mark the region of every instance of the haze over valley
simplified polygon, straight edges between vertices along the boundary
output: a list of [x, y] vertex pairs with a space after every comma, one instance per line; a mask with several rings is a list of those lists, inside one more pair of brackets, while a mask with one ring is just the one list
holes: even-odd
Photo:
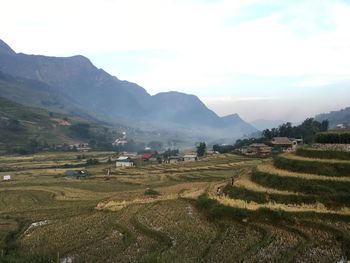
[[127, 0], [51, 0], [2, 0], [0, 21], [0, 263], [113, 263], [160, 263], [305, 262], [344, 263], [350, 260], [350, 5], [348, 0], [275, 1], [271, 0]]

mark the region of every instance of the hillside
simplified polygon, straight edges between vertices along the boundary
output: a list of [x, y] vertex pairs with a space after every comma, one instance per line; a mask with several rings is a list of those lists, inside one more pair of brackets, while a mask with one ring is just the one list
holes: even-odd
[[81, 116], [88, 119], [93, 119], [93, 113], [89, 114], [89, 110], [84, 109], [77, 101], [48, 85], [40, 81], [18, 77], [11, 76], [0, 71], [0, 96], [24, 105], [37, 107], [68, 114], [80, 115]]
[[[81, 113], [102, 120], [131, 126], [145, 130], [165, 129], [182, 132], [186, 128], [189, 136], [211, 139], [217, 139], [217, 137], [233, 139], [257, 131], [254, 127], [242, 121], [236, 122], [228, 122], [222, 119], [204, 105], [196, 96], [175, 92], [168, 92], [157, 94], [153, 96], [149, 95], [146, 90], [136, 84], [127, 81], [123, 81], [94, 66], [89, 59], [82, 56], [62, 57], [51, 57], [36, 55], [28, 55], [14, 52], [6, 43], [0, 40], [0, 71], [18, 78], [37, 81], [39, 86], [46, 85], [47, 89], [54, 90], [57, 95], [55, 103], [49, 103], [49, 105], [34, 103], [24, 97], [12, 96], [11, 92], [5, 94], [7, 98], [12, 98], [18, 102], [30, 105], [40, 106], [58, 111], [72, 112], [72, 108], [78, 108]], [[42, 98], [41, 94], [39, 98], [45, 101], [46, 95]]]
[[[105, 141], [110, 142], [118, 135], [114, 130], [105, 129], [102, 125], [74, 116], [50, 112], [43, 109], [25, 106], [11, 101], [0, 96], [0, 151], [7, 151], [11, 152], [25, 149], [28, 150], [36, 150], [37, 147], [51, 147], [58, 144], [73, 144], [87, 142], [92, 139], [98, 138], [101, 142]], [[83, 129], [78, 130], [82, 125]], [[84, 128], [86, 132], [82, 132]]]
[[341, 124], [345, 124], [350, 125], [350, 107], [347, 107], [347, 108], [339, 110], [340, 111], [332, 111], [328, 113], [325, 113], [317, 115], [315, 118], [320, 121], [324, 120], [328, 120], [331, 128], [334, 128], [336, 125]]

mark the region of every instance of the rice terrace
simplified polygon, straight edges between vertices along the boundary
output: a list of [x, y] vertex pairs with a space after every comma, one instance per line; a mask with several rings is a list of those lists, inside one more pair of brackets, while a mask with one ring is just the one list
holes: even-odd
[[350, 0], [304, 1], [228, 0], [49, 0], [1, 0], [0, 32], [0, 263], [350, 263]]
[[[273, 159], [261, 159], [229, 154], [220, 154], [206, 157], [195, 162], [186, 162], [171, 164], [152, 164], [128, 168], [117, 168], [107, 162], [118, 158], [114, 152], [89, 152], [83, 157], [99, 159], [99, 164], [86, 167], [76, 157], [77, 153], [41, 153], [28, 156], [1, 156], [1, 175], [11, 174], [13, 180], [1, 182], [0, 192], [1, 228], [1, 254], [2, 262], [54, 262], [344, 262], [350, 255], [350, 180], [349, 173], [350, 161], [340, 153], [337, 159], [322, 159], [311, 157], [316, 154], [322, 156], [323, 150], [304, 148], [292, 154], [283, 154]], [[64, 165], [88, 169], [89, 175], [84, 177], [66, 175]], [[315, 166], [314, 173], [308, 169], [303, 172], [305, 161]], [[321, 175], [316, 168], [322, 165], [327, 173]]]

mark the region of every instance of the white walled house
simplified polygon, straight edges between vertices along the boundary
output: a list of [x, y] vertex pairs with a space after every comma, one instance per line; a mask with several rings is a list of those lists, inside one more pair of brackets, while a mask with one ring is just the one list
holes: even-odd
[[3, 181], [10, 181], [11, 180], [11, 176], [9, 175], [4, 175], [3, 177]]
[[188, 161], [197, 161], [198, 159], [197, 155], [193, 154], [188, 154], [184, 156], [184, 160], [185, 162]]
[[123, 156], [119, 157], [116, 161], [116, 167], [133, 167], [134, 165], [134, 164], [129, 157], [125, 156]]

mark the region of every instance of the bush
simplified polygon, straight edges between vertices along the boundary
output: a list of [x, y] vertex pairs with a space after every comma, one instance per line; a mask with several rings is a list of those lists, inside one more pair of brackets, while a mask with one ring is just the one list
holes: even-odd
[[231, 198], [238, 199], [255, 202], [261, 204], [265, 203], [269, 201], [273, 201], [277, 203], [286, 204], [300, 204], [298, 205], [307, 204], [313, 204], [319, 202], [324, 204], [329, 207], [337, 207], [342, 206], [345, 204], [350, 205], [350, 198], [349, 194], [333, 194], [323, 195], [325, 194], [317, 195], [314, 194], [310, 195], [295, 195], [279, 194], [271, 193], [267, 194], [263, 192], [256, 192], [245, 188], [232, 186], [228, 184], [224, 187], [223, 192]]
[[266, 187], [297, 192], [314, 195], [344, 195], [344, 197], [349, 198], [350, 190], [350, 182], [326, 180], [310, 180], [296, 177], [292, 177], [280, 176], [276, 174], [272, 174], [258, 171], [259, 170], [254, 170], [251, 177], [252, 181], [257, 183]]
[[144, 191], [144, 195], [146, 195], [157, 196], [161, 194], [157, 191], [151, 188], [147, 188], [145, 192]]
[[308, 173], [321, 175], [338, 177], [343, 176], [350, 176], [350, 162], [337, 162], [329, 160], [330, 161], [323, 161], [312, 159], [296, 159], [283, 155], [279, 155], [274, 158], [274, 165], [279, 168], [295, 172]]
[[317, 196], [311, 195], [306, 196], [304, 195], [289, 195], [270, 193], [269, 194], [262, 192], [258, 192], [254, 191], [241, 187], [232, 186], [228, 184], [224, 187], [223, 192], [231, 198], [238, 199], [255, 202], [261, 204], [265, 203], [269, 201], [273, 201], [278, 203], [289, 204], [315, 203], [318, 201]]
[[98, 165], [100, 163], [98, 159], [89, 159], [86, 161], [86, 165]]
[[304, 157], [312, 158], [327, 159], [333, 159], [346, 160], [350, 160], [350, 152], [343, 151], [337, 150], [324, 150], [309, 148], [298, 148], [296, 152], [296, 155]]
[[324, 133], [318, 133], [316, 136], [316, 141], [317, 143], [334, 144], [350, 144], [350, 132], [328, 132]]

